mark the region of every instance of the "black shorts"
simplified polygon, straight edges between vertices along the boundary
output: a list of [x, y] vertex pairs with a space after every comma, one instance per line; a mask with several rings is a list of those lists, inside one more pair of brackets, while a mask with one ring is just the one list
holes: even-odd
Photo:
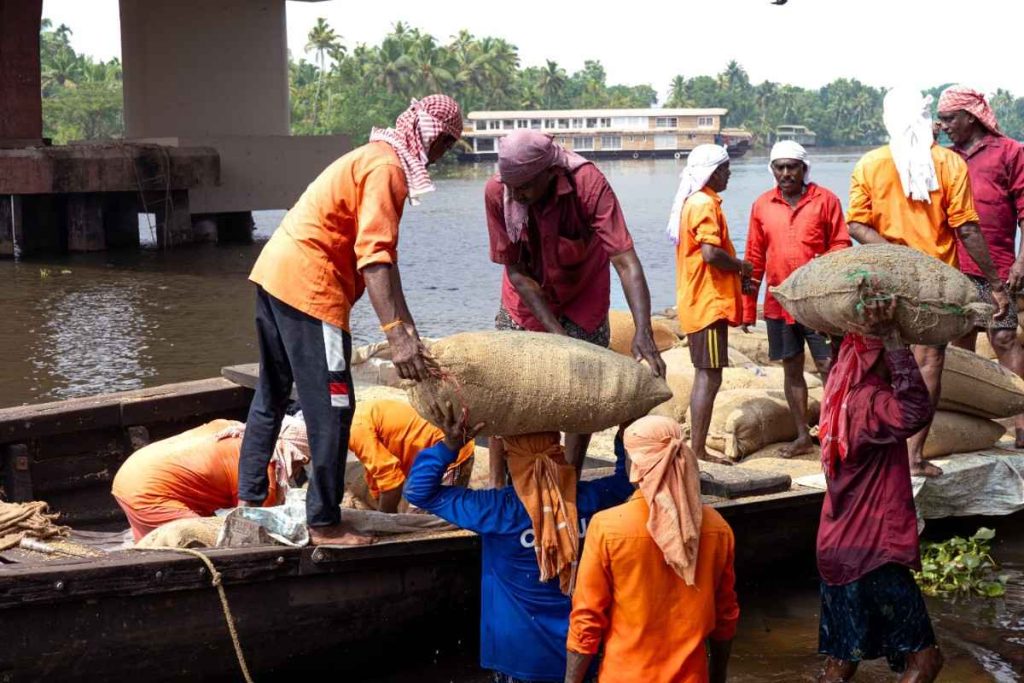
[[904, 671], [906, 664], [906, 655], [934, 646], [936, 641], [924, 600], [909, 568], [892, 562], [869, 572], [856, 581], [838, 587], [821, 583], [821, 607], [819, 633], [819, 652], [840, 661], [855, 662], [885, 657], [892, 671]]
[[695, 368], [702, 369], [720, 369], [728, 366], [728, 323], [724, 320], [719, 320], [707, 327], [694, 333], [687, 333], [687, 339], [692, 363]]
[[782, 319], [766, 318], [767, 333], [769, 344], [769, 358], [773, 361], [778, 361], [790, 359], [804, 352], [805, 342], [815, 360], [822, 361], [831, 359], [833, 354], [832, 348], [833, 340], [829, 337], [808, 328], [799, 323], [788, 324]]

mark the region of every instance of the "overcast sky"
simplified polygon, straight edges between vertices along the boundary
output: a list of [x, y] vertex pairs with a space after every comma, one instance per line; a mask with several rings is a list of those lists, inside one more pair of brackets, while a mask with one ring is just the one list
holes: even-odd
[[[1000, 86], [1024, 97], [1024, 71], [1018, 51], [1024, 7], [1018, 0], [794, 0], [780, 7], [763, 0], [688, 0], [667, 3], [513, 1], [400, 0], [366, 3], [355, 0], [287, 3], [289, 46], [294, 56], [302, 56], [308, 30], [323, 15], [348, 44], [377, 43], [399, 19], [433, 34], [442, 42], [464, 27], [476, 35], [501, 37], [518, 46], [523, 66], [542, 64], [549, 57], [571, 72], [581, 67], [584, 59], [598, 59], [605, 65], [610, 83], [650, 83], [664, 96], [673, 75], [717, 74], [731, 58], [743, 64], [755, 83], [766, 80], [816, 88], [838, 77], [854, 77], [875, 86], [910, 85], [928, 87], [948, 82], [964, 82], [989, 92]], [[44, 0], [42, 12], [56, 24], [64, 23], [72, 27], [74, 49], [104, 59], [120, 54], [118, 0]]]

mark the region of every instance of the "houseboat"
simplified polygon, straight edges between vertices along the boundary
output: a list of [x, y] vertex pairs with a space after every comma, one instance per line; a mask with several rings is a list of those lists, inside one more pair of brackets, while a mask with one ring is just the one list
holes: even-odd
[[775, 132], [775, 141], [793, 141], [803, 146], [807, 147], [816, 145], [816, 133], [802, 125], [784, 124], [776, 127]]
[[475, 111], [468, 114], [463, 137], [466, 144], [459, 156], [462, 161], [485, 161], [496, 159], [498, 139], [516, 130], [523, 129], [539, 130], [552, 134], [561, 145], [588, 158], [648, 158], [665, 157], [684, 158], [697, 145], [707, 143], [726, 144], [731, 157], [742, 156], [750, 146], [752, 134], [744, 130], [723, 128], [722, 124], [728, 110], [723, 108], [694, 109], [690, 108], [652, 109], [596, 109], [517, 111]]

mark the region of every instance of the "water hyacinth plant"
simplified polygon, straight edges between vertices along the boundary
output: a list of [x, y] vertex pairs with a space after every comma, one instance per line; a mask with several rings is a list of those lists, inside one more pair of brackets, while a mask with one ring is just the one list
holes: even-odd
[[998, 566], [990, 555], [991, 542], [995, 536], [995, 530], [982, 527], [971, 538], [955, 537], [942, 542], [922, 542], [922, 572], [915, 572], [915, 578], [925, 594], [934, 596], [977, 595], [994, 598], [1004, 596], [1008, 575], [997, 574]]

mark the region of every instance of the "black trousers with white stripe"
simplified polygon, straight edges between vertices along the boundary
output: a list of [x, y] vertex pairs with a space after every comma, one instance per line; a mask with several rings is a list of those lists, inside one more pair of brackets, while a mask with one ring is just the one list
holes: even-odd
[[239, 464], [239, 499], [259, 503], [266, 498], [268, 491], [268, 467], [293, 384], [297, 391], [307, 429], [312, 465], [312, 475], [307, 492], [307, 522], [309, 526], [324, 526], [339, 523], [349, 436], [355, 405], [353, 384], [349, 364], [351, 356], [351, 337], [347, 331], [308, 315], [276, 299], [257, 286], [256, 325], [260, 356], [260, 373], [255, 395], [249, 410]]

